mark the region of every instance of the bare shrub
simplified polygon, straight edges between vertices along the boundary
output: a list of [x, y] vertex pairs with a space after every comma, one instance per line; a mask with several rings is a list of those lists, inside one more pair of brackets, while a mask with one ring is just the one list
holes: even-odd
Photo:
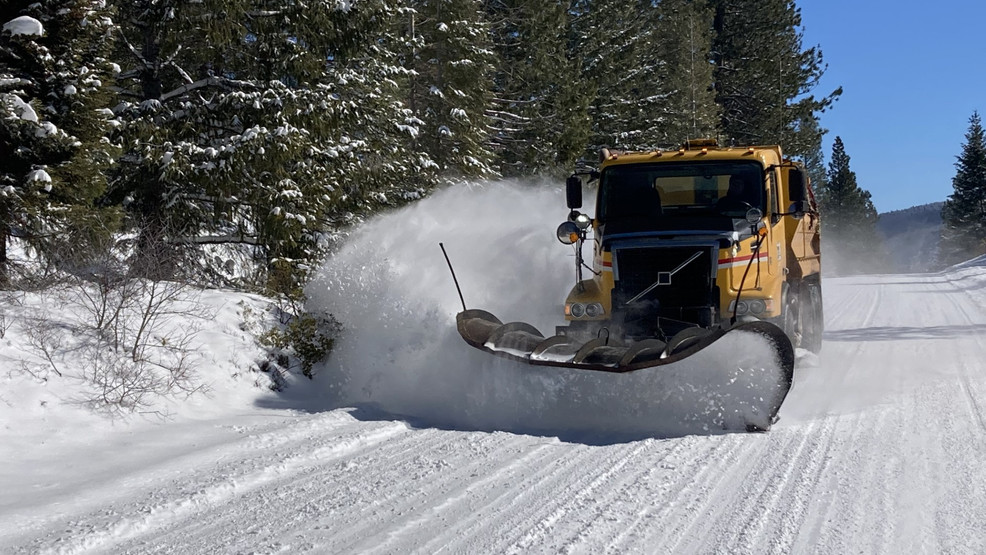
[[0, 291], [0, 339], [4, 338], [13, 324], [14, 319], [12, 315], [7, 313], [14, 307], [23, 306], [23, 293], [15, 291]]
[[[71, 303], [75, 308], [86, 339], [81, 350], [84, 367], [81, 378], [94, 389], [91, 398], [85, 400], [89, 405], [115, 411], [145, 410], [156, 398], [191, 394], [203, 388], [197, 381], [194, 355], [196, 351], [195, 339], [201, 323], [214, 316], [200, 301], [199, 290], [180, 279], [152, 279], [146, 276], [162, 276], [169, 272], [175, 261], [170, 251], [158, 257], [149, 251], [136, 258], [129, 253], [133, 242], [123, 237], [101, 253], [89, 253], [90, 259], [77, 257], [70, 280]], [[157, 259], [161, 267], [153, 267]]]
[[134, 283], [122, 273], [112, 271], [92, 272], [84, 277], [75, 275], [75, 285], [73, 289], [76, 303], [88, 317], [88, 322], [96, 331], [103, 332], [115, 326], [124, 308], [136, 293]]
[[135, 364], [125, 358], [117, 356], [115, 352], [104, 344], [97, 342], [85, 348], [84, 358], [87, 362], [82, 371], [81, 378], [94, 389], [92, 395], [84, 401], [93, 408], [103, 410], [129, 412], [147, 408], [151, 402], [151, 398], [157, 396], [163, 387], [161, 378], [145, 365]]
[[[35, 349], [48, 363], [52, 371], [60, 377], [64, 376], [55, 361], [58, 352], [62, 350], [65, 336], [51, 320], [47, 312], [45, 312], [34, 318], [27, 324], [26, 331], [29, 345]], [[32, 372], [36, 377], [41, 378], [38, 374]]]
[[146, 408], [149, 399], [193, 393], [203, 388], [197, 381], [193, 354], [196, 350], [195, 339], [200, 323], [213, 316], [200, 301], [196, 290], [182, 283], [128, 278], [105, 288], [106, 282], [96, 285], [90, 284], [88, 293], [79, 295], [94, 340], [86, 352], [85, 380], [95, 386], [95, 394], [91, 404], [131, 411]]

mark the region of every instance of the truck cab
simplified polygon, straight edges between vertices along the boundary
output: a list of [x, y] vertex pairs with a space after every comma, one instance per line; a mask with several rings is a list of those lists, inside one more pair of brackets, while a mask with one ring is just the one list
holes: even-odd
[[[564, 305], [567, 324], [557, 332], [583, 338], [604, 334], [625, 341], [651, 337], [665, 339], [689, 328], [729, 327], [739, 321], [766, 320], [781, 326], [796, 347], [820, 350], [822, 322], [818, 214], [809, 184], [800, 166], [784, 158], [780, 145], [719, 148], [713, 140], [688, 141], [679, 150], [639, 152], [602, 151], [598, 170], [575, 174], [568, 181], [569, 220], [559, 228], [559, 240], [575, 244], [580, 263], [592, 273], [588, 280], [580, 274]], [[593, 216], [581, 213], [581, 192], [586, 178], [597, 190]], [[583, 242], [592, 248], [591, 266], [581, 260]]]

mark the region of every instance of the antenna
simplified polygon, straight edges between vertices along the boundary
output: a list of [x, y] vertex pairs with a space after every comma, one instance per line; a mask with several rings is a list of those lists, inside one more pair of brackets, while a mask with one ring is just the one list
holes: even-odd
[[453, 278], [454, 283], [458, 293], [463, 309], [463, 311], [467, 310], [462, 293], [451, 263], [443, 243], [440, 242], [439, 244], [447, 263]]

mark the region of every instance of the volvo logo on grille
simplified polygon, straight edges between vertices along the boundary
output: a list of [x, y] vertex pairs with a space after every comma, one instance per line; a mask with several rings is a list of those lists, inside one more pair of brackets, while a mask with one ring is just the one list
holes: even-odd
[[689, 264], [700, 257], [704, 252], [700, 250], [693, 255], [673, 270], [669, 272], [659, 272], [657, 281], [656, 281], [641, 292], [626, 302], [627, 305], [634, 303], [655, 289], [660, 286], [671, 285], [672, 281], [672, 276], [680, 271]]

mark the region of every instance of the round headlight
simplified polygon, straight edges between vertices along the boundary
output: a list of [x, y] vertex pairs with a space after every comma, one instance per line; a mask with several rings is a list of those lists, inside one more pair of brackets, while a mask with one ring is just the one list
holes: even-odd
[[584, 304], [578, 303], [573, 303], [571, 306], [571, 315], [576, 318], [582, 318], [586, 313], [586, 308]]
[[584, 230], [591, 226], [592, 220], [588, 215], [580, 213], [575, 219], [574, 222], [579, 229]]
[[599, 303], [591, 303], [586, 305], [585, 312], [586, 316], [593, 318], [603, 315], [603, 306]]
[[760, 209], [756, 208], [750, 208], [745, 215], [747, 222], [751, 224], [751, 225], [756, 224], [761, 221], [763, 217], [763, 213]]
[[735, 313], [738, 315], [746, 315], [749, 309], [748, 305], [746, 301], [739, 301], [735, 306]]
[[764, 313], [766, 309], [766, 305], [764, 301], [759, 299], [753, 299], [748, 302], [749, 306], [749, 311], [753, 314], [759, 315]]
[[559, 240], [560, 241], [565, 244], [574, 244], [578, 239], [580, 237], [581, 231], [575, 222], [567, 221], [558, 226], [556, 233]]

